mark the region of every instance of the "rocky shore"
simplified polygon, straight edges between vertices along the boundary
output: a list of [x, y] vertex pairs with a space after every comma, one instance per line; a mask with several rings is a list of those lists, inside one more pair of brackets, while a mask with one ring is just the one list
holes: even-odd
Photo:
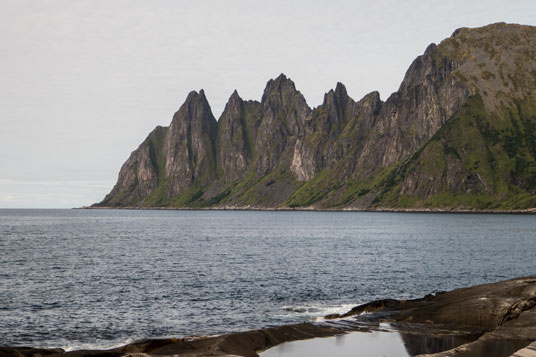
[[403, 208], [389, 207], [367, 208], [355, 208], [351, 207], [341, 208], [320, 208], [312, 206], [310, 207], [272, 207], [250, 206], [225, 206], [203, 207], [192, 208], [190, 207], [138, 207], [134, 206], [116, 207], [84, 206], [76, 209], [115, 209], [138, 210], [164, 210], [207, 211], [307, 211], [330, 212], [388, 212], [411, 213], [468, 213], [491, 214], [536, 214], [536, 208], [508, 210], [467, 209], [447, 208]]
[[133, 357], [170, 355], [194, 357], [203, 356], [236, 356], [253, 357], [262, 351], [285, 342], [338, 335], [353, 332], [365, 332], [382, 328], [382, 324], [388, 323], [395, 330], [401, 333], [408, 354], [413, 355], [441, 357], [458, 356], [488, 356], [492, 357], [509, 356], [534, 356], [536, 347], [536, 276], [531, 276], [455, 290], [448, 292], [437, 292], [416, 300], [381, 300], [357, 306], [345, 314], [326, 316], [326, 321], [317, 323], [303, 323], [227, 334], [223, 336], [142, 340], [112, 350], [86, 350], [66, 352], [60, 349], [44, 349], [16, 347], [0, 347], [0, 357], [52, 356], [69, 357], [114, 357], [129, 356]]

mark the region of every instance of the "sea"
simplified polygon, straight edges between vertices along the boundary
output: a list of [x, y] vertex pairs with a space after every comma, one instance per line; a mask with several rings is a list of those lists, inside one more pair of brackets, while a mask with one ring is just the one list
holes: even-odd
[[306, 321], [319, 321], [326, 314], [347, 312], [352, 306], [382, 298], [407, 299], [421, 297], [430, 293], [536, 274], [536, 215], [409, 213], [264, 211], [101, 210], [17, 210], [1, 209], [0, 214], [0, 346], [60, 347], [67, 350], [111, 348], [139, 339], [164, 337], [205, 336]]

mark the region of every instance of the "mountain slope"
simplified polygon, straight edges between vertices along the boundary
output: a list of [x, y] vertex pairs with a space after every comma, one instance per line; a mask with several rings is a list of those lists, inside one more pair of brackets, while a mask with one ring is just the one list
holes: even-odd
[[376, 209], [395, 208], [486, 209], [523, 209], [536, 207], [536, 27], [500, 23], [474, 29], [461, 28], [438, 45], [432, 44], [411, 64], [398, 91], [382, 102], [375, 91], [356, 101], [349, 97], [343, 84], [328, 92], [320, 106], [311, 109], [292, 81], [283, 75], [268, 82], [260, 102], [242, 100], [235, 90], [219, 120], [215, 120], [203, 92], [192, 92], [167, 128], [157, 127], [124, 164], [115, 187], [97, 207], [219, 207]]
[[501, 209], [522, 209], [536, 207], [536, 149], [535, 145], [536, 133], [536, 39], [534, 27], [496, 24], [477, 29], [461, 29], [456, 31], [453, 36], [440, 44], [435, 61], [447, 59], [459, 64], [453, 75], [471, 90], [472, 95], [466, 100], [462, 108], [422, 147], [409, 159], [400, 163], [377, 189], [376, 206]]

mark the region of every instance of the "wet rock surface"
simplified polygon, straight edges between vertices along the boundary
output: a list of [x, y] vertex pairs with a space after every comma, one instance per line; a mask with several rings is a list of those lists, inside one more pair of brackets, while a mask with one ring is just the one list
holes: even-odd
[[536, 276], [532, 276], [432, 294], [420, 299], [404, 301], [391, 299], [381, 300], [357, 306], [346, 314], [328, 316], [326, 321], [318, 323], [303, 323], [228, 334], [222, 336], [141, 340], [116, 349], [103, 351], [89, 350], [66, 352], [60, 349], [42, 349], [1, 347], [0, 357], [14, 356], [18, 357], [54, 355], [65, 357], [106, 356], [157, 356], [166, 355], [189, 356], [255, 356], [262, 351], [285, 342], [330, 336], [359, 331], [364, 332], [381, 331], [387, 322], [390, 329], [401, 334], [406, 350], [412, 355], [443, 357], [452, 356], [484, 356], [497, 357], [514, 355], [519, 356], [530, 356], [534, 349], [528, 345], [536, 341]]
[[391, 321], [402, 323], [423, 323], [432, 326], [441, 326], [453, 330], [465, 330], [476, 335], [481, 335], [478, 339], [446, 351], [426, 355], [439, 357], [456, 356], [487, 356], [492, 357], [509, 356], [518, 350], [523, 348], [536, 340], [536, 277], [525, 277], [494, 283], [432, 294], [420, 299], [406, 301], [394, 300], [382, 300], [373, 302], [356, 307], [346, 314], [330, 317], [344, 318], [369, 313], [361, 316], [367, 319]]

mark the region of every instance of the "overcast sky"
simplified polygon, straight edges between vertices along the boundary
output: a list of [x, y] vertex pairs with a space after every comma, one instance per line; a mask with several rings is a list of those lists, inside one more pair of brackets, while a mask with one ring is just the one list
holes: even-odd
[[323, 95], [339, 81], [345, 84], [350, 96], [357, 100], [370, 91], [379, 90], [383, 101], [397, 89], [411, 61], [431, 43], [438, 43], [460, 27], [474, 27], [500, 21], [536, 25], [536, 4], [535, 0], [519, 1], [380, 1], [289, 1], [255, 1], [221, 0], [217, 1], [73, 0], [0, 0], [0, 208], [77, 207], [100, 201], [112, 188], [122, 164], [156, 125], [169, 125], [173, 114], [183, 102], [189, 91], [203, 88], [217, 119], [233, 90], [237, 89], [242, 98], [260, 100], [266, 82], [282, 73], [290, 77], [312, 107], [321, 104]]

